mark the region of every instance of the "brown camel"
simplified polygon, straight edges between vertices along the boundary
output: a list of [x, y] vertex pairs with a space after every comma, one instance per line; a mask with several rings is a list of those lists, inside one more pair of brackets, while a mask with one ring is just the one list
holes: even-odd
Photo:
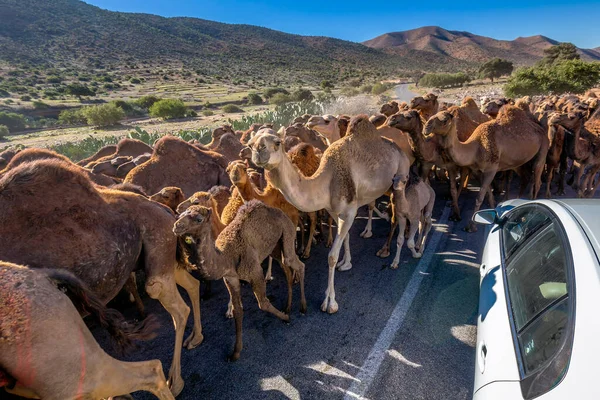
[[304, 177], [292, 163], [283, 150], [280, 137], [264, 133], [258, 134], [249, 143], [252, 148], [254, 162], [265, 169], [268, 178], [272, 185], [280, 190], [289, 202], [301, 211], [310, 212], [326, 209], [337, 220], [338, 232], [328, 257], [329, 275], [326, 297], [321, 307], [322, 311], [337, 313], [338, 305], [335, 299], [334, 276], [342, 244], [345, 248], [344, 260], [338, 264], [341, 271], [352, 268], [348, 233], [357, 213], [359, 207], [373, 202], [390, 188], [392, 177], [397, 174], [407, 174], [410, 163], [405, 153], [392, 142], [381, 137], [366, 115], [360, 115], [352, 119], [346, 136], [332, 144], [324, 153], [318, 170], [310, 177]]
[[221, 216], [224, 209], [227, 205], [231, 196], [231, 191], [229, 187], [221, 186], [214, 186], [207, 192], [197, 192], [179, 204], [176, 211], [179, 215], [192, 205], [204, 205], [198, 202], [200, 197], [204, 197], [204, 193], [208, 193], [212, 199], [216, 202], [216, 208], [217, 216]]
[[101, 157], [85, 165], [88, 168], [92, 168], [97, 163], [113, 159], [117, 157], [123, 156], [136, 157], [143, 154], [148, 153], [152, 153], [153, 151], [152, 147], [143, 142], [139, 140], [135, 139], [124, 138], [119, 141], [116, 148], [115, 153]]
[[176, 137], [164, 136], [156, 142], [154, 151], [150, 160], [134, 168], [126, 177], [124, 182], [130, 183], [140, 186], [148, 193], [155, 193], [168, 186], [175, 186], [180, 188], [186, 198], [198, 191], [205, 191], [216, 185], [230, 186], [230, 182], [226, 172], [227, 163], [224, 157], [214, 152], [201, 150]]
[[185, 200], [183, 193], [180, 188], [176, 187], [165, 187], [155, 194], [149, 197], [150, 200], [155, 201], [164, 205], [168, 207], [175, 212], [176, 212], [179, 205], [181, 203]]
[[193, 206], [200, 206], [212, 209], [211, 218], [211, 228], [213, 237], [217, 237], [222, 232], [226, 226], [222, 221], [219, 216], [217, 208], [217, 203], [213, 196], [208, 192], [197, 192], [192, 196], [177, 207], [177, 213], [182, 214], [188, 209]]
[[311, 116], [310, 114], [303, 114], [302, 116], [298, 117], [297, 117], [293, 120], [292, 125], [297, 124], [297, 123], [302, 124], [302, 125], [307, 123]]
[[0, 261], [0, 369], [9, 374], [14, 386], [6, 391], [16, 395], [50, 400], [81, 399], [96, 399], [128, 394], [137, 391], [149, 391], [162, 400], [174, 400], [166, 381], [160, 361], [122, 362], [108, 355], [99, 345], [80, 316], [80, 310], [90, 314], [110, 333], [121, 348], [131, 347], [133, 340], [146, 340], [152, 338], [155, 325], [148, 321], [138, 325], [126, 324], [122, 315], [118, 311], [109, 309], [73, 275], [63, 270], [48, 269], [40, 270]]
[[105, 186], [110, 186], [118, 182], [114, 179], [102, 174], [95, 174], [90, 171], [72, 163], [68, 158], [55, 152], [46, 149], [30, 148], [21, 151], [13, 157], [4, 170], [0, 171], [0, 177], [9, 171], [16, 168], [22, 164], [38, 160], [51, 159], [59, 160], [73, 165], [93, 182], [98, 185]]
[[309, 144], [318, 149], [323, 153], [327, 147], [321, 136], [315, 131], [299, 123], [294, 124], [285, 128], [284, 135], [285, 137], [290, 136], [299, 138], [301, 142]]
[[[427, 122], [424, 131], [426, 136], [435, 135], [440, 144], [446, 151], [451, 160], [457, 165], [467, 167], [482, 174], [481, 188], [475, 204], [474, 213], [479, 210], [486, 194], [490, 191], [490, 207], [495, 207], [493, 195], [490, 190], [490, 185], [497, 172], [511, 170], [517, 170], [521, 167], [526, 168], [525, 164], [532, 160], [535, 180], [531, 190], [531, 198], [536, 199], [541, 185], [541, 176], [545, 163], [549, 145], [547, 133], [522, 110], [514, 106], [505, 105], [495, 120], [479, 125], [471, 137], [465, 143], [458, 141], [455, 117], [448, 111], [441, 112]], [[477, 229], [472, 220], [466, 230], [473, 232]]]
[[[389, 256], [390, 245], [397, 225], [399, 228], [399, 233], [397, 239], [397, 250], [393, 261], [391, 265], [391, 269], [397, 269], [399, 265], [400, 256], [405, 237], [405, 233], [407, 221], [409, 225], [409, 229], [407, 237], [407, 246], [411, 251], [413, 258], [421, 258], [424, 251], [426, 240], [432, 225], [431, 217], [435, 201], [435, 191], [417, 175], [411, 173], [410, 176], [398, 175], [393, 178], [393, 186], [392, 205], [393, 211], [392, 226], [386, 243], [382, 249], [378, 251], [377, 255], [381, 257], [385, 257]], [[419, 236], [415, 245], [415, 235], [418, 229]]]
[[501, 109], [504, 105], [509, 104], [509, 100], [504, 98], [502, 99], [491, 100], [483, 104], [482, 103], [481, 111], [489, 116], [493, 119], [497, 118], [497, 116]]
[[97, 174], [101, 174], [113, 177], [117, 177], [118, 173], [118, 168], [125, 163], [132, 162], [133, 158], [129, 156], [118, 156], [113, 159], [109, 160], [95, 162], [91, 169], [92, 173]]
[[222, 125], [222, 126], [215, 129], [213, 131], [211, 135], [211, 142], [208, 143], [205, 147], [212, 150], [219, 146], [221, 137], [226, 134], [230, 133], [235, 135], [235, 133], [230, 125]]
[[221, 155], [229, 162], [241, 159], [240, 158], [240, 151], [245, 147], [240, 141], [238, 137], [233, 133], [228, 132], [220, 136], [217, 146], [211, 148], [211, 150]]
[[438, 112], [439, 105], [438, 101], [438, 97], [433, 93], [429, 93], [424, 96], [418, 96], [413, 98], [410, 103], [410, 109], [416, 109], [419, 113], [424, 122], [425, 122], [435, 114]]
[[375, 114], [377, 115], [372, 115], [369, 119], [372, 124], [377, 128], [378, 128], [385, 124], [386, 120], [387, 120], [387, 116], [383, 114]]
[[[261, 310], [269, 312], [284, 321], [289, 321], [292, 299], [292, 269], [300, 282], [301, 305], [299, 310], [303, 313], [307, 312], [304, 290], [304, 265], [298, 258], [294, 250], [296, 228], [282, 211], [268, 206], [258, 201], [250, 201], [240, 209], [233, 222], [229, 225], [215, 239], [211, 227], [211, 219], [212, 209], [200, 206], [192, 206], [182, 214], [173, 227], [173, 232], [179, 237], [185, 237], [187, 257], [198, 269], [203, 278], [209, 280], [223, 279], [229, 291], [236, 328], [236, 341], [234, 350], [230, 357], [231, 361], [239, 359], [242, 348], [242, 326], [243, 312], [240, 279], [250, 283]], [[286, 314], [279, 311], [271, 304], [266, 295], [266, 285], [263, 277], [261, 264], [270, 255], [280, 262], [287, 278], [288, 290]]]
[[103, 147], [94, 154], [91, 156], [77, 162], [77, 165], [84, 167], [90, 163], [95, 161], [103, 157], [112, 155], [116, 153], [117, 149], [117, 145], [108, 145]]
[[551, 113], [547, 118], [549, 146], [546, 163], [547, 176], [546, 187], [546, 197], [551, 199], [551, 186], [554, 175], [556, 169], [560, 167], [558, 194], [560, 195], [564, 195], [564, 183], [567, 164], [567, 153], [564, 149], [565, 135], [565, 129], [558, 124], [558, 113]]
[[386, 117], [390, 117], [390, 116], [399, 112], [399, 103], [396, 101], [392, 101], [390, 102], [382, 105], [380, 109], [380, 114], [386, 115], [384, 116]]
[[465, 97], [462, 102], [460, 107], [468, 116], [472, 120], [478, 124], [481, 124], [489, 121], [491, 117], [481, 112], [481, 111], [472, 97]]
[[4, 170], [12, 159], [12, 158], [21, 150], [13, 147], [10, 147], [0, 152], [0, 171]]
[[[9, 262], [26, 265], [32, 268], [58, 268], [68, 270], [82, 280], [104, 304], [114, 298], [135, 270], [144, 269], [146, 276], [146, 290], [151, 298], [159, 300], [172, 317], [175, 327], [174, 354], [169, 376], [172, 393], [176, 396], [183, 387], [180, 361], [182, 344], [191, 349], [203, 341], [199, 311], [199, 283], [184, 268], [178, 267], [176, 256], [177, 239], [171, 232], [175, 218], [168, 208], [137, 194], [95, 186], [81, 171], [81, 167], [55, 159], [25, 163], [11, 170], [0, 179], [0, 258]], [[177, 284], [186, 289], [192, 303], [194, 314], [194, 329], [184, 343], [183, 338], [189, 309], [177, 291]]]
[[116, 177], [123, 179], [127, 176], [127, 174], [137, 166], [143, 164], [151, 158], [151, 153], [145, 153], [145, 154], [138, 156], [134, 158], [130, 161], [122, 164], [117, 168]]

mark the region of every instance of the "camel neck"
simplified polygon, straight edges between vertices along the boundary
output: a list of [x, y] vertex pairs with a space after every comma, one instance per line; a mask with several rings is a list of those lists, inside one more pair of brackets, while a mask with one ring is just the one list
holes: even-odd
[[235, 184], [242, 199], [245, 202], [249, 201], [257, 197], [255, 195], [255, 190], [248, 177], [246, 179], [246, 183], [243, 185], [239, 184]]
[[223, 269], [227, 262], [223, 254], [215, 245], [215, 238], [210, 228], [198, 233], [193, 235], [194, 243], [190, 247], [190, 252], [191, 262], [197, 266], [200, 273], [203, 277], [213, 279], [220, 279], [215, 268]]
[[469, 140], [463, 143], [458, 139], [456, 122], [453, 126], [445, 139], [446, 143], [445, 147], [449, 155], [454, 163], [459, 166], [470, 166], [475, 164], [475, 160], [478, 153], [476, 147], [479, 146], [479, 141]]
[[[284, 152], [281, 158], [282, 160], [277, 167], [270, 170], [266, 170], [266, 175], [272, 186], [280, 191], [289, 203], [301, 211], [306, 212], [312, 212], [330, 208], [330, 194], [331, 174], [321, 165], [312, 177], [303, 177], [289, 159]], [[327, 161], [323, 159], [321, 164]]]

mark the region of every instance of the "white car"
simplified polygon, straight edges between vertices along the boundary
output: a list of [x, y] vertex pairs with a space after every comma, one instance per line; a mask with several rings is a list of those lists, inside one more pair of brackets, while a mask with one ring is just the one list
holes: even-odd
[[489, 232], [482, 258], [474, 388], [474, 400], [551, 399], [600, 399], [600, 263], [600, 200], [566, 200], [512, 201], [501, 203], [496, 210], [482, 210], [474, 215], [473, 220], [478, 223], [488, 225]]

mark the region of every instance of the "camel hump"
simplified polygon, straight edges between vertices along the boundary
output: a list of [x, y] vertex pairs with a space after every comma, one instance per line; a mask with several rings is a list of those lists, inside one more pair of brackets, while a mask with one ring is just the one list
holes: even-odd
[[6, 171], [12, 169], [22, 164], [38, 160], [48, 159], [52, 159], [59, 160], [69, 163], [71, 163], [68, 158], [53, 151], [45, 149], [31, 148], [29, 149], [25, 149], [15, 154], [11, 160], [6, 167]]
[[372, 138], [379, 137], [377, 130], [366, 114], [362, 114], [356, 116], [352, 118], [348, 126], [347, 133], [349, 135], [355, 136], [359, 138]]

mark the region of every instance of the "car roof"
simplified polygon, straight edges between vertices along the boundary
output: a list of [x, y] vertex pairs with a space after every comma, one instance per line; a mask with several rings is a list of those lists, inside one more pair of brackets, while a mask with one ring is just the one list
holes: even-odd
[[600, 261], [600, 243], [598, 239], [600, 238], [600, 199], [564, 199], [559, 200], [552, 200], [561, 205], [571, 213], [571, 214], [580, 225], [584, 231], [593, 247], [596, 256]]

